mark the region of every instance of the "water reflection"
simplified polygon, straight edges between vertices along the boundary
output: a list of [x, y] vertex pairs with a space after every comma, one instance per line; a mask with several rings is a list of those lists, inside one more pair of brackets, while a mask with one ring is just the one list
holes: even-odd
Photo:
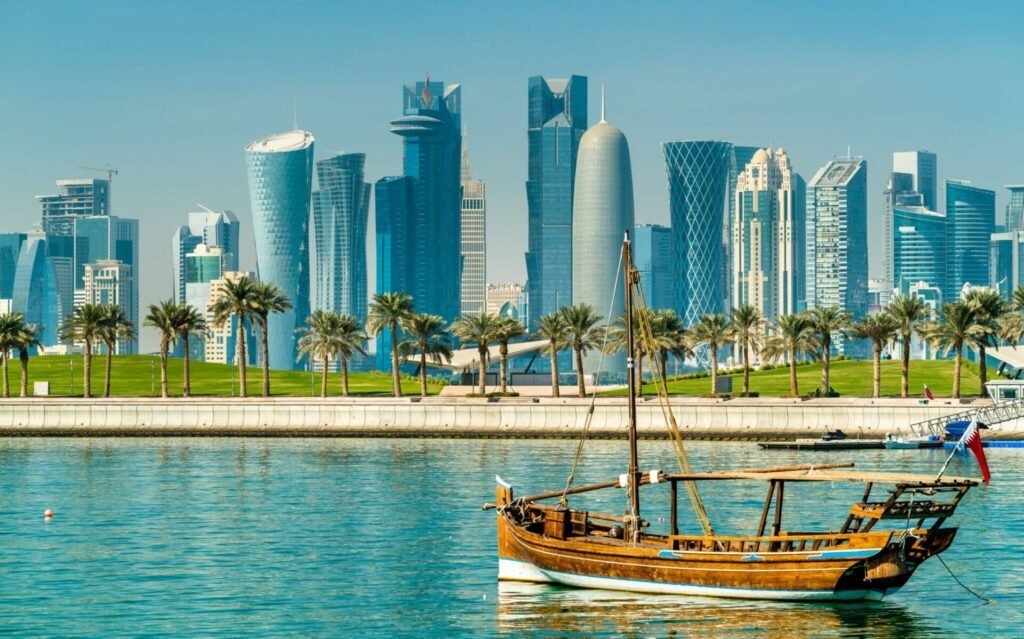
[[657, 596], [620, 592], [563, 588], [549, 585], [502, 582], [498, 584], [497, 627], [501, 634], [524, 637], [666, 637], [670, 638], [709, 637], [870, 637], [884, 639], [908, 639], [943, 636], [939, 629], [926, 623], [902, 606], [890, 603], [822, 604], [747, 601], [675, 596]]

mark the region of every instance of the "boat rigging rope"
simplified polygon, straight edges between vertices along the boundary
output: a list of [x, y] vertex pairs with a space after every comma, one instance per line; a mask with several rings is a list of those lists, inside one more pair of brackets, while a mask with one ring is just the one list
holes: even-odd
[[[567, 503], [567, 494], [574, 480], [575, 473], [581, 460], [584, 444], [587, 438], [594, 414], [597, 394], [596, 388], [592, 395], [572, 466], [559, 502], [560, 506], [565, 507]], [[613, 285], [610, 305], [606, 317], [610, 318], [613, 313], [619, 280], [622, 272], [623, 253], [619, 251], [619, 263], [616, 268], [616, 275]], [[603, 339], [595, 382], [602, 373], [609, 333], [606, 329], [603, 333]], [[582, 371], [577, 371], [577, 375], [582, 376]]]
[[959, 585], [966, 591], [978, 599], [988, 604], [994, 604], [994, 601], [979, 594], [963, 583], [946, 563], [940, 555], [935, 555], [946, 569], [955, 582]]

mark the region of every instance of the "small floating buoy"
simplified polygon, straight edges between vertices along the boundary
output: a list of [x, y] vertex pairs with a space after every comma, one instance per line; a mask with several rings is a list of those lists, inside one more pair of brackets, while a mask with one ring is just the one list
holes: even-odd
[[48, 520], [53, 518], [53, 511], [50, 509], [46, 509], [44, 512], [44, 519]]

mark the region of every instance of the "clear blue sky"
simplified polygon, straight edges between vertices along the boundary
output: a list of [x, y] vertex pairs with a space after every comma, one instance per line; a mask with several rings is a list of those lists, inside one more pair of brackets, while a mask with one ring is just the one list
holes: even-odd
[[[367, 152], [367, 180], [401, 172], [401, 140], [388, 132], [388, 121], [400, 112], [401, 86], [430, 72], [432, 79], [461, 83], [474, 174], [488, 182], [489, 281], [523, 280], [526, 239], [526, 91], [528, 75], [586, 74], [591, 80], [591, 118], [596, 121], [600, 83], [608, 87], [608, 119], [625, 131], [631, 147], [638, 221], [668, 223], [668, 195], [660, 143], [667, 140], [705, 138], [784, 147], [805, 178], [848, 146], [868, 160], [872, 238], [880, 238], [881, 194], [894, 150], [927, 149], [938, 153], [940, 178], [961, 178], [998, 191], [997, 214], [1002, 217], [1004, 184], [1024, 182], [1023, 2], [729, 2], [515, 2], [349, 3], [337, 2], [0, 2], [0, 231], [26, 230], [40, 216], [33, 195], [54, 192], [54, 179], [87, 176], [78, 166], [110, 164], [121, 171], [114, 184], [114, 213], [141, 219], [143, 305], [170, 296], [170, 235], [196, 203], [237, 211], [243, 224], [243, 266], [254, 266], [249, 206], [242, 148], [250, 141], [291, 127], [294, 99], [299, 101], [299, 125], [315, 133], [318, 159], [335, 150]], [[881, 266], [881, 254], [871, 254], [873, 272]]]

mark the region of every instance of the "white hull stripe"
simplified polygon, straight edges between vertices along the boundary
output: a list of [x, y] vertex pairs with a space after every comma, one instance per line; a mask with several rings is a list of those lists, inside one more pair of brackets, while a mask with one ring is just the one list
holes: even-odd
[[691, 584], [679, 584], [630, 579], [592, 576], [541, 569], [526, 562], [502, 558], [499, 562], [499, 580], [523, 581], [541, 583], [552, 583], [576, 587], [660, 594], [669, 594], [748, 599], [774, 600], [835, 601], [880, 600], [890, 591], [858, 590], [841, 591], [823, 590], [776, 590], [706, 586]]

